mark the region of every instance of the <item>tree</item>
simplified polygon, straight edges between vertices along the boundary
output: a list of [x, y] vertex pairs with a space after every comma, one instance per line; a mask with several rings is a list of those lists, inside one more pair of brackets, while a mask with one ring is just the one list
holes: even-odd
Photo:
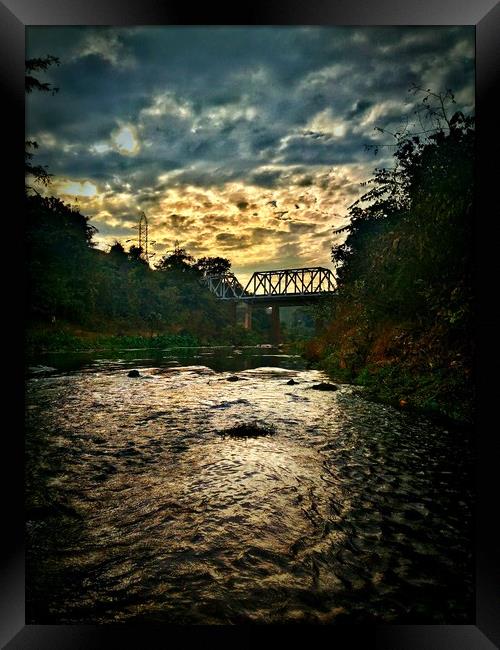
[[147, 266], [147, 262], [144, 258], [143, 253], [143, 248], [135, 245], [131, 245], [129, 249], [128, 255], [128, 259], [132, 262], [141, 264]]
[[371, 387], [379, 397], [400, 400], [469, 420], [472, 413], [472, 395], [471, 370], [474, 353], [472, 267], [472, 240], [475, 137], [473, 116], [448, 111], [454, 100], [452, 92], [436, 93], [418, 88], [414, 92], [424, 92], [423, 108], [417, 109], [417, 115], [423, 118], [421, 132], [395, 132], [394, 168], [376, 169], [368, 191], [351, 206], [347, 239], [332, 249], [332, 258], [336, 265], [337, 294], [331, 304], [325, 333], [317, 348], [332, 372]]
[[108, 255], [109, 260], [116, 266], [120, 267], [129, 264], [129, 256], [121, 242], [115, 241], [113, 245], [111, 245]]
[[[394, 153], [395, 164], [392, 169], [375, 169], [374, 177], [364, 184], [372, 188], [350, 206], [350, 224], [346, 228], [349, 233], [344, 243], [332, 247], [332, 259], [336, 266], [339, 284], [346, 283], [359, 273], [364, 264], [363, 256], [359, 254], [367, 241], [372, 241], [376, 233], [380, 233], [401, 219], [409, 219], [414, 223], [415, 237], [420, 238], [419, 251], [422, 255], [429, 241], [439, 236], [452, 237], [455, 241], [465, 233], [455, 229], [443, 219], [433, 222], [424, 215], [417, 220], [418, 209], [426, 204], [428, 211], [435, 208], [435, 201], [448, 201], [448, 206], [468, 191], [466, 202], [470, 203], [472, 190], [471, 165], [474, 153], [474, 118], [465, 116], [460, 112], [455, 112], [450, 118], [447, 107], [455, 101], [452, 92], [436, 93], [414, 86], [411, 91], [425, 93], [422, 105], [416, 112], [423, 129], [416, 133], [407, 133], [404, 129], [391, 135], [396, 140]], [[427, 120], [422, 119], [422, 113], [427, 116]]]
[[[48, 54], [46, 57], [29, 59], [25, 61], [25, 68], [27, 73], [39, 70], [45, 70], [50, 66], [54, 64], [59, 65], [60, 61], [59, 58]], [[58, 92], [60, 88], [54, 87], [51, 83], [41, 82], [30, 74], [25, 74], [25, 90], [28, 94], [35, 89], [40, 91], [49, 92], [53, 94]]]
[[231, 262], [227, 258], [217, 257], [203, 257], [198, 259], [194, 265], [194, 269], [204, 276], [215, 275], [221, 275], [228, 272], [231, 267]]
[[26, 238], [30, 302], [29, 307], [32, 314], [45, 318], [54, 315], [63, 317], [80, 318], [84, 317], [91, 287], [87, 277], [92, 263], [91, 257], [92, 241], [96, 229], [88, 223], [89, 219], [57, 198], [26, 194]]
[[195, 263], [195, 258], [192, 256], [183, 248], [176, 246], [173, 252], [162, 257], [156, 265], [156, 269], [160, 271], [168, 271], [185, 272], [192, 271]]
[[[46, 70], [49, 66], [54, 64], [59, 65], [59, 58], [49, 55], [47, 57], [41, 58], [35, 58], [26, 60], [25, 65], [26, 72], [25, 79], [25, 89], [26, 93], [30, 93], [34, 90], [55, 94], [59, 89], [48, 83], [40, 81], [30, 73], [34, 71], [42, 70]], [[25, 143], [25, 175], [34, 177], [35, 182], [46, 186], [51, 182], [52, 174], [48, 173], [45, 166], [32, 164], [33, 154], [30, 150], [38, 149], [38, 142], [28, 139]], [[25, 190], [35, 189], [26, 184]]]

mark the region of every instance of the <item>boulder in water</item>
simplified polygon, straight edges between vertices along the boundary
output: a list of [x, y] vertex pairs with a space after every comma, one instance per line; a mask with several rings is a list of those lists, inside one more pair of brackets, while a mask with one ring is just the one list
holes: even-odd
[[311, 389], [323, 391], [335, 391], [339, 389], [336, 385], [329, 383], [321, 382], [321, 383], [311, 386]]
[[286, 381], [287, 385], [295, 385], [299, 383], [301, 383], [296, 381], [293, 378], [291, 379], [287, 382]]
[[140, 376], [140, 374], [138, 370], [134, 369], [130, 371], [129, 371], [127, 375], [128, 377], [132, 377], [135, 378]]
[[226, 378], [226, 381], [233, 382], [239, 381], [246, 380], [246, 378], [242, 378], [236, 375], [233, 375]]
[[223, 437], [244, 438], [263, 437], [273, 435], [276, 433], [276, 427], [273, 425], [262, 425], [255, 423], [242, 423], [225, 430], [217, 432]]

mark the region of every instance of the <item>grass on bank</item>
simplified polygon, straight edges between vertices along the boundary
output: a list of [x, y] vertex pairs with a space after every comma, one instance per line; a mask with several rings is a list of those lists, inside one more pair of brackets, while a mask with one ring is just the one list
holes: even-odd
[[76, 352], [140, 348], [145, 349], [161, 349], [173, 347], [196, 347], [204, 345], [253, 345], [268, 341], [262, 341], [258, 333], [246, 330], [242, 327], [236, 326], [229, 326], [221, 330], [217, 338], [197, 336], [188, 331], [184, 331], [164, 333], [156, 333], [136, 331], [124, 332], [117, 328], [114, 333], [106, 332], [99, 332], [84, 330], [68, 324], [51, 327], [45, 326], [31, 327], [26, 331], [25, 342], [28, 356], [49, 352]]
[[434, 418], [446, 420], [461, 424], [472, 424], [474, 413], [473, 397], [470, 393], [470, 384], [464, 374], [445, 367], [428, 369], [426, 372], [401, 363], [393, 363], [381, 365], [369, 364], [354, 372], [340, 366], [337, 356], [332, 354], [319, 361], [317, 365], [327, 373], [332, 380], [351, 383], [366, 388], [365, 395], [370, 398], [402, 409], [419, 412]]

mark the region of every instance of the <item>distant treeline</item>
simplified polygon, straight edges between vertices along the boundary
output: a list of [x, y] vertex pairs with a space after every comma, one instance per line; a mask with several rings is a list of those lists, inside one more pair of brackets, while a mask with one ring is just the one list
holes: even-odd
[[473, 418], [473, 291], [472, 224], [474, 205], [474, 119], [457, 112], [448, 118], [446, 104], [455, 103], [451, 93], [437, 95], [427, 91], [423, 106], [435, 125], [434, 132], [414, 135], [395, 134], [394, 169], [377, 169], [365, 195], [351, 207], [347, 238], [342, 244], [332, 247], [332, 258], [337, 267], [338, 294], [324, 311], [325, 332], [308, 345], [308, 356], [317, 360], [335, 377], [368, 386], [376, 396], [409, 407], [414, 406], [467, 421]]

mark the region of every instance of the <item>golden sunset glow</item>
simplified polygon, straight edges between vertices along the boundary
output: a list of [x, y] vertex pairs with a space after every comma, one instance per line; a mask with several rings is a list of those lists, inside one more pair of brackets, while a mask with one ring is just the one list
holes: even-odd
[[[402, 120], [411, 120], [415, 104], [406, 93], [413, 78], [437, 83], [436, 52], [442, 52], [441, 78], [456, 65], [450, 51], [462, 61], [473, 61], [473, 40], [463, 30], [427, 28], [417, 32], [399, 28], [365, 31], [353, 28], [228, 29], [207, 31], [195, 29], [155, 28], [114, 29], [100, 28], [74, 32], [74, 47], [51, 38], [55, 53], [61, 55], [61, 66], [51, 72], [65, 93], [52, 99], [51, 114], [37, 109], [39, 96], [28, 97], [28, 132], [40, 145], [40, 160], [47, 163], [55, 180], [50, 188], [41, 188], [79, 206], [98, 230], [93, 240], [105, 251], [116, 241], [132, 241], [141, 210], [146, 212], [157, 259], [178, 244], [194, 256], [221, 256], [229, 258], [238, 277], [244, 280], [255, 270], [315, 265], [331, 267], [331, 245], [342, 241], [345, 234], [332, 232], [347, 223], [348, 208], [365, 190], [361, 184], [371, 176], [374, 166], [391, 165], [391, 150], [381, 148], [377, 158], [364, 145], [382, 145], [387, 137], [374, 129], [379, 125], [396, 131]], [[465, 110], [473, 104], [471, 81], [465, 77], [456, 94]], [[37, 30], [29, 38], [34, 57], [46, 43]], [[411, 47], [407, 66], [394, 67], [394, 57], [404, 58]]]

